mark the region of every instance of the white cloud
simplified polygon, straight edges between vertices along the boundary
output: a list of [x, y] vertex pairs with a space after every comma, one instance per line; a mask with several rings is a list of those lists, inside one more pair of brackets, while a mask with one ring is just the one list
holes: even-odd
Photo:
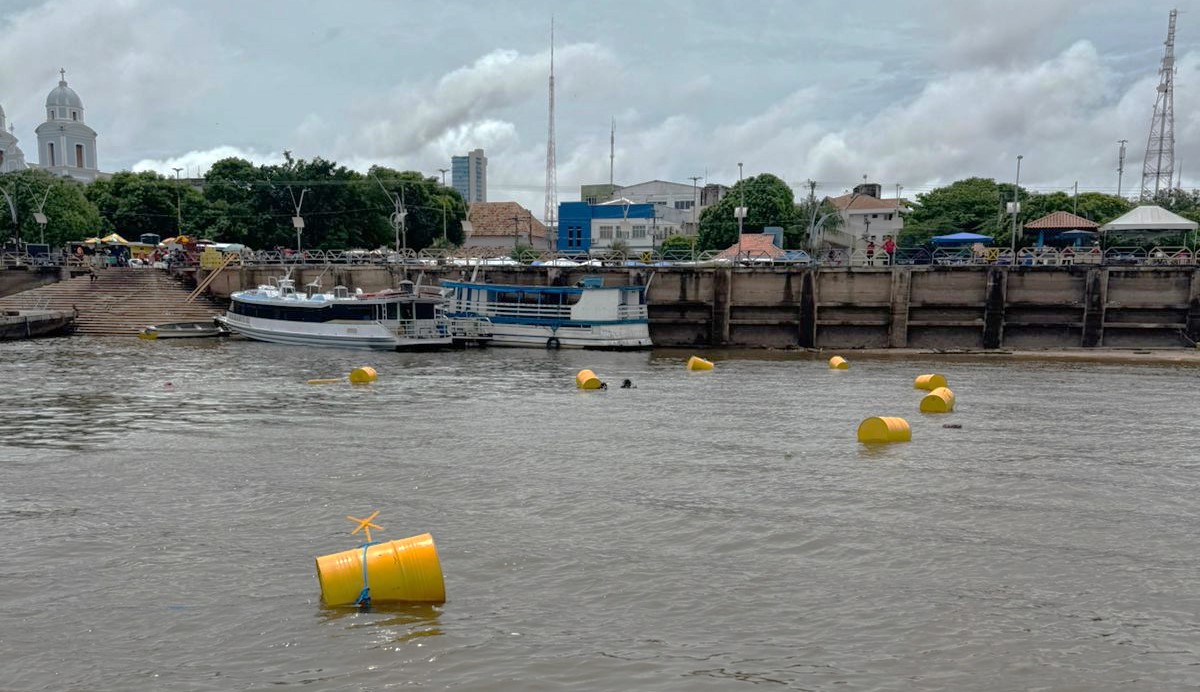
[[190, 151], [181, 155], [165, 159], [143, 159], [133, 165], [132, 170], [136, 172], [153, 171], [169, 177], [174, 177], [174, 168], [181, 168], [180, 175], [184, 177], [200, 177], [217, 161], [232, 157], [241, 158], [256, 164], [277, 164], [283, 161], [282, 154], [267, 154], [253, 150], [248, 150], [226, 145], [222, 145], [211, 149], [200, 151]]

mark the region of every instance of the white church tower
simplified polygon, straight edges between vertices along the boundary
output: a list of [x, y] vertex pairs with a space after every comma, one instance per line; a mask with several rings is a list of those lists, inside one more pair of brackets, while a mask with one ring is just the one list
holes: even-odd
[[0, 174], [24, 170], [26, 166], [24, 155], [18, 144], [18, 140], [14, 134], [15, 128], [7, 123], [5, 113], [0, 105]]
[[60, 70], [61, 78], [57, 87], [50, 92], [46, 99], [47, 120], [36, 128], [39, 166], [57, 175], [65, 176], [88, 182], [95, 180], [99, 174], [96, 147], [97, 133], [85, 124], [83, 103], [77, 93], [69, 87], [65, 77], [65, 70]]

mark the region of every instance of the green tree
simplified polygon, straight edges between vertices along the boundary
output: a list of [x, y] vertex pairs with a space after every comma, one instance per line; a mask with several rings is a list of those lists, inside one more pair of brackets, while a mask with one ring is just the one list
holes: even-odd
[[765, 226], [780, 226], [786, 229], [800, 225], [792, 189], [779, 178], [771, 174], [761, 174], [743, 180], [733, 186], [718, 203], [707, 208], [701, 213], [697, 245], [700, 250], [723, 249], [738, 242], [738, 224], [734, 214], [735, 208], [743, 204], [749, 209], [742, 228], [747, 232], [760, 232]]
[[[970, 232], [993, 236], [999, 244], [1009, 237], [1005, 223], [1004, 202], [1012, 199], [1012, 187], [998, 184], [992, 179], [972, 177], [917, 195], [914, 206], [906, 217], [901, 246], [912, 246], [922, 244], [935, 235], [963, 232]], [[1022, 194], [1023, 201], [1028, 195]]]
[[69, 241], [80, 240], [99, 234], [102, 229], [101, 218], [95, 206], [87, 199], [83, 185], [73, 180], [57, 177], [43, 170], [29, 169], [0, 175], [0, 185], [11, 197], [16, 208], [18, 227], [14, 228], [7, 201], [0, 194], [0, 238], [6, 240], [19, 235], [23, 242], [40, 242], [42, 229], [36, 222], [34, 215], [44, 198], [43, 214], [49, 219], [45, 230], [45, 242], [53, 246], [59, 246]]
[[[204, 203], [200, 192], [187, 185], [149, 171], [136, 173], [126, 171], [117, 173], [108, 179], [98, 179], [87, 187], [87, 196], [101, 214], [104, 234], [115, 232], [135, 242], [141, 234], [152, 233], [167, 237], [184, 232], [179, 226], [178, 219], [182, 216], [195, 219]], [[182, 214], [183, 208], [187, 208], [187, 215]]]
[[675, 259], [690, 259], [694, 255], [697, 240], [695, 236], [673, 235], [664, 239], [660, 246], [660, 251], [664, 257]]

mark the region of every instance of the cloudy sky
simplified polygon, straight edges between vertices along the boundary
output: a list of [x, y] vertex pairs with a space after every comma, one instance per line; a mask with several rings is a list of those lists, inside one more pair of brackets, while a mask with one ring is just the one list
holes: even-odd
[[[736, 180], [739, 160], [747, 175], [772, 171], [799, 189], [809, 177], [835, 195], [867, 176], [907, 196], [971, 174], [1009, 180], [1022, 153], [1022, 182], [1038, 188], [1116, 190], [1117, 139], [1129, 139], [1125, 191], [1138, 186], [1170, 3], [1157, 0], [856, 0], [551, 2], [539, 0], [404, 2], [389, 0], [206, 0], [0, 0], [0, 99], [31, 161], [36, 159], [33, 132], [61, 66], [85, 103], [87, 122], [99, 132], [101, 169], [202, 170], [228, 154], [268, 163], [286, 149], [301, 157], [324, 156], [361, 170], [376, 163], [434, 174], [456, 153], [483, 146], [489, 158], [489, 200], [516, 199], [540, 213], [543, 203], [550, 14], [555, 13], [559, 200], [577, 199], [579, 183], [608, 181], [609, 119], [617, 119], [616, 181], [627, 184], [657, 178], [684, 182], [695, 174], [717, 183]], [[1200, 179], [1200, 12], [1184, 12], [1177, 31], [1176, 150], [1186, 186]]]

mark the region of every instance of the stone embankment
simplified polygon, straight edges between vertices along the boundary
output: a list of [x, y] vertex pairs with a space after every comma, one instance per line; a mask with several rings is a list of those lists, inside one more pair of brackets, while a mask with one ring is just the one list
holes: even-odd
[[98, 270], [94, 281], [87, 274], [12, 295], [0, 299], [0, 310], [51, 310], [72, 314], [78, 311], [75, 320], [76, 333], [106, 336], [132, 336], [148, 325], [175, 321], [208, 320], [223, 311], [223, 303], [202, 296], [193, 302], [186, 302], [191, 288], [164, 271], [147, 268], [107, 268]]

